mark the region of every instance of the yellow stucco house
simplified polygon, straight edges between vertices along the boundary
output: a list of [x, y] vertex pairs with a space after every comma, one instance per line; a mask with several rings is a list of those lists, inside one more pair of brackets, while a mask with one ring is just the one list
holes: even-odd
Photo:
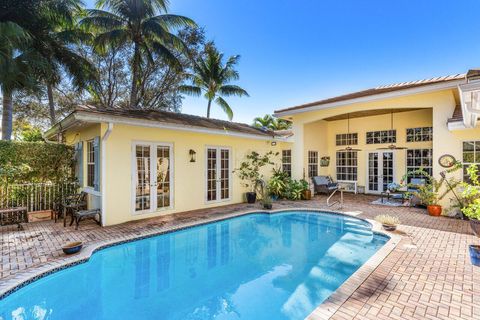
[[90, 205], [102, 208], [102, 225], [109, 225], [171, 213], [242, 202], [245, 190], [233, 171], [250, 151], [265, 152], [272, 150], [279, 153], [277, 164], [297, 179], [319, 175], [329, 175], [353, 191], [373, 194], [383, 192], [389, 182], [398, 182], [407, 171], [423, 168], [437, 176], [443, 169], [438, 161], [442, 155], [450, 155], [467, 165], [473, 163], [480, 164], [480, 128], [477, 124], [479, 113], [480, 71], [469, 71], [468, 73], [379, 87], [276, 111], [275, 115], [293, 122], [293, 136], [273, 133], [242, 124], [168, 112], [137, 110], [99, 110], [86, 107], [79, 108], [49, 130], [45, 135], [53, 140], [59, 137], [65, 143], [76, 146], [77, 173], [81, 186], [90, 196]]
[[[480, 71], [471, 70], [466, 74], [462, 74], [384, 86], [275, 111], [275, 115], [293, 122], [292, 171], [293, 177], [302, 177], [306, 168], [309, 175], [329, 175], [338, 181], [342, 181], [347, 187], [358, 192], [375, 194], [384, 191], [390, 182], [399, 182], [406, 172], [422, 168], [438, 177], [443, 168], [438, 160], [444, 155], [449, 155], [462, 162], [466, 168], [471, 163], [480, 164], [480, 128], [477, 122], [480, 112], [479, 100], [480, 80]], [[330, 161], [329, 165], [318, 165], [322, 158]], [[441, 204], [448, 205], [448, 198]], [[462, 173], [458, 171], [458, 178], [462, 178]]]

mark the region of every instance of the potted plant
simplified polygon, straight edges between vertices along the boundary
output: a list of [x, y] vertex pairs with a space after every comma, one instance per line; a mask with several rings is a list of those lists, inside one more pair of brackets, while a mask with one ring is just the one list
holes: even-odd
[[401, 187], [401, 185], [397, 183], [393, 182], [387, 185], [387, 190], [390, 192], [397, 192]]
[[305, 179], [300, 180], [300, 182], [303, 189], [302, 194], [302, 198], [305, 200], [311, 200], [312, 195], [309, 184]]
[[326, 156], [322, 157], [321, 156], [320, 162], [320, 166], [323, 167], [328, 167], [330, 162], [330, 157]]
[[478, 168], [476, 165], [472, 165], [467, 168], [467, 173], [469, 177], [470, 182], [463, 182], [462, 185], [463, 189], [462, 196], [466, 204], [461, 210], [464, 215], [470, 219], [470, 225], [474, 234], [478, 237], [480, 237], [480, 179], [478, 175]]
[[268, 191], [265, 188], [265, 191], [262, 197], [262, 202], [264, 209], [271, 210], [272, 208], [272, 199]]
[[267, 184], [267, 187], [273, 200], [276, 200], [285, 196], [285, 188], [289, 178], [288, 174], [284, 172], [280, 169], [273, 169], [273, 174]]
[[[457, 170], [462, 166], [458, 164], [456, 166], [446, 171], [441, 173], [441, 179], [437, 180], [422, 169], [416, 170], [411, 172], [407, 175], [416, 176], [420, 175], [425, 177], [427, 181], [425, 185], [417, 186], [417, 190], [413, 192], [427, 208], [427, 212], [432, 216], [441, 216], [443, 209], [439, 202], [457, 186], [461, 183], [456, 178], [447, 178], [446, 174]], [[443, 188], [444, 184], [447, 184], [447, 188]]]
[[400, 220], [396, 217], [388, 215], [384, 214], [386, 215], [379, 215], [375, 217], [375, 220], [380, 223], [382, 224], [383, 228], [387, 231], [395, 231], [397, 227], [400, 223]]
[[256, 190], [259, 181], [263, 181], [263, 176], [260, 172], [261, 168], [267, 165], [273, 165], [271, 158], [279, 154], [270, 151], [262, 155], [254, 151], [246, 155], [246, 160], [242, 161], [239, 168], [234, 170], [242, 181], [242, 185], [246, 188], [251, 190], [246, 192], [246, 198], [248, 203], [255, 203], [257, 194]]

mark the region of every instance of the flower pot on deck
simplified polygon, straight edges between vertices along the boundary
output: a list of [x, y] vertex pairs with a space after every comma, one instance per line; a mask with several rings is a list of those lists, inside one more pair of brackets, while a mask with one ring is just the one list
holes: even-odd
[[303, 193], [303, 199], [307, 200], [311, 200], [312, 196], [311, 190], [304, 190]]
[[430, 216], [441, 216], [442, 210], [442, 206], [438, 205], [428, 205], [427, 208], [427, 210]]
[[247, 203], [252, 204], [256, 202], [256, 193], [254, 192], [247, 192], [246, 195]]
[[472, 219], [470, 221], [470, 225], [473, 232], [477, 237], [480, 237], [480, 220]]
[[480, 266], [480, 245], [469, 245], [469, 251], [471, 262], [472, 264], [476, 266]]
[[397, 229], [397, 225], [382, 224], [383, 228], [387, 231], [395, 231]]

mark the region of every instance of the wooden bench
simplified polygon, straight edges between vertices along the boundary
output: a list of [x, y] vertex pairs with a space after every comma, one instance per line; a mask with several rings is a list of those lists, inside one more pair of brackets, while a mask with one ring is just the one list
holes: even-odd
[[15, 207], [13, 208], [0, 209], [0, 226], [10, 225], [17, 224], [19, 230], [23, 230], [21, 223], [28, 223], [27, 208], [25, 207]]
[[[99, 209], [94, 209], [90, 210], [85, 210], [77, 211], [73, 213], [73, 218], [75, 222], [76, 226], [75, 229], [78, 230], [78, 227], [81, 220], [88, 219], [88, 218], [93, 219], [100, 225], [101, 225], [101, 210]], [[96, 218], [98, 215], [98, 221]]]

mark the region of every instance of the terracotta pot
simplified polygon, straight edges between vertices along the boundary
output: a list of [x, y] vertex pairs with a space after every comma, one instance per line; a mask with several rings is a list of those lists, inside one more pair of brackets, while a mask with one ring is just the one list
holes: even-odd
[[471, 220], [470, 221], [470, 225], [473, 232], [477, 237], [480, 237], [480, 220], [473, 219]]
[[306, 200], [311, 200], [312, 195], [311, 190], [304, 190], [303, 193], [303, 198]]
[[427, 210], [430, 216], [441, 216], [442, 210], [442, 206], [438, 205], [429, 205], [428, 207], [427, 205]]

